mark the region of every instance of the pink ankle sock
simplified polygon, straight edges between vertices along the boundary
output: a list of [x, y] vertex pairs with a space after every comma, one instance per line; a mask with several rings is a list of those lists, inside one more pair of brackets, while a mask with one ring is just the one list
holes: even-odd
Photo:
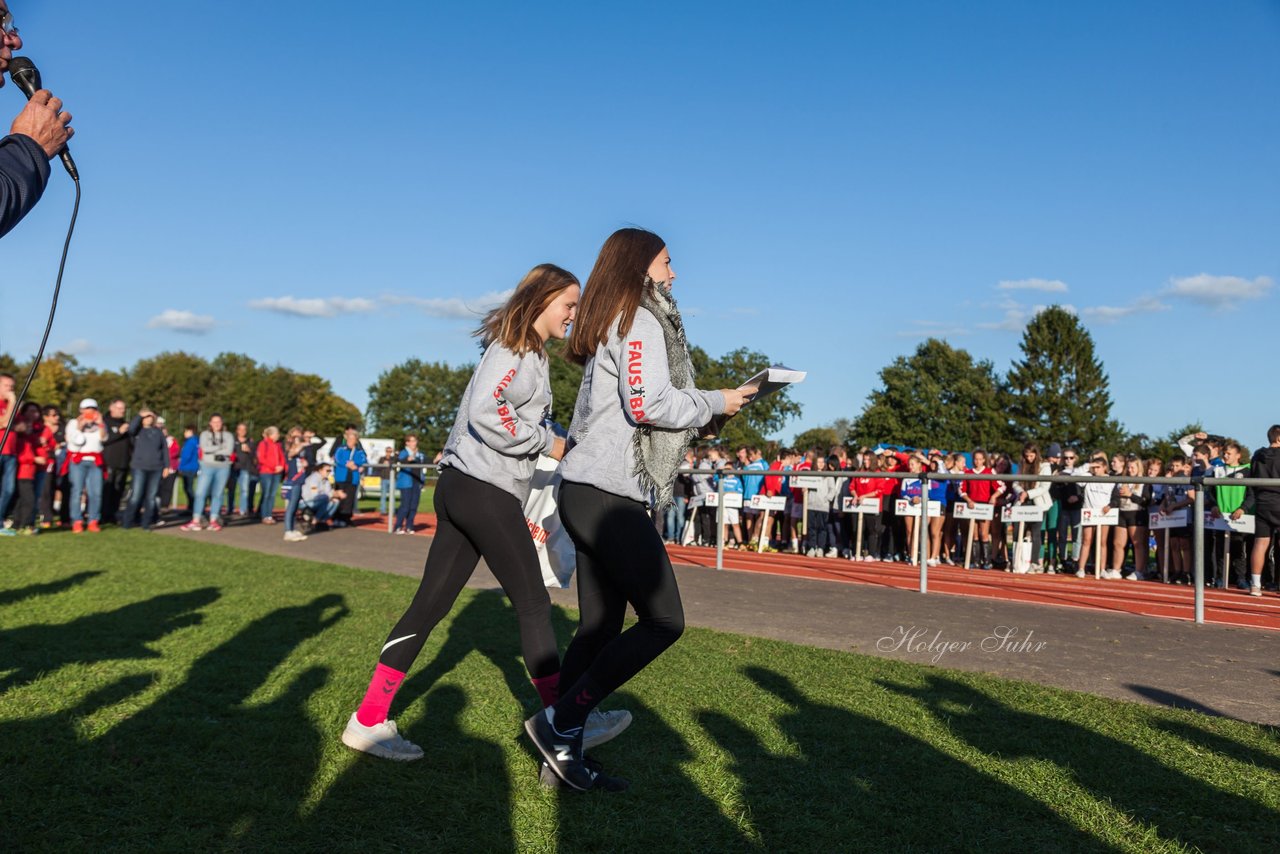
[[367, 727], [381, 723], [387, 719], [390, 706], [406, 674], [380, 663], [376, 667], [367, 692], [356, 714], [357, 719], [360, 724]]
[[544, 708], [552, 706], [558, 699], [559, 672], [545, 677], [531, 678], [531, 681], [538, 693]]

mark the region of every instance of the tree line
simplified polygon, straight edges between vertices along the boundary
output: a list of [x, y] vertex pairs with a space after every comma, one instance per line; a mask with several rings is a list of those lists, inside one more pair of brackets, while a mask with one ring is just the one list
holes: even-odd
[[1175, 452], [1174, 439], [1200, 429], [1198, 424], [1187, 424], [1162, 437], [1128, 433], [1113, 416], [1108, 376], [1096, 355], [1092, 337], [1072, 312], [1053, 305], [1029, 320], [1020, 342], [1021, 355], [1002, 376], [990, 360], [975, 360], [969, 353], [935, 337], [923, 341], [911, 355], [897, 357], [879, 372], [880, 386], [871, 392], [860, 415], [802, 433], [795, 438], [797, 447], [824, 447], [831, 444], [872, 445], [882, 442], [962, 451], [978, 447], [1015, 451], [1027, 442], [1057, 442], [1088, 450], [1101, 449], [1167, 459]]
[[[75, 414], [81, 398], [95, 398], [105, 411], [108, 401], [118, 397], [126, 401], [132, 413], [146, 405], [165, 418], [171, 433], [179, 434], [185, 423], [203, 425], [211, 414], [220, 413], [230, 422], [244, 421], [257, 431], [273, 424], [285, 429], [295, 424], [310, 428], [325, 436], [338, 433], [348, 424], [363, 424], [360, 409], [334, 392], [327, 378], [260, 363], [244, 354], [223, 353], [211, 360], [183, 352], [167, 352], [137, 361], [132, 367], [112, 371], [82, 366], [73, 355], [59, 352], [43, 359], [26, 398], [47, 405], [57, 405], [64, 413]], [[30, 371], [31, 363], [20, 364], [7, 354], [0, 354], [0, 372], [12, 373], [20, 384]]]

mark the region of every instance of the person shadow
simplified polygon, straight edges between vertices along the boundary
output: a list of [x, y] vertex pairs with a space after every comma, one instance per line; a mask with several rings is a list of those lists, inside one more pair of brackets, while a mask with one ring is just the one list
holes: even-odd
[[728, 769], [740, 783], [729, 802], [750, 819], [754, 845], [769, 851], [817, 849], [955, 851], [994, 850], [1108, 851], [1108, 846], [1065, 821], [1047, 806], [883, 720], [810, 699], [786, 676], [756, 665], [742, 669], [744, 676], [766, 695], [750, 705], [746, 716], [759, 718], [764, 710], [782, 707], [771, 722], [777, 732], [763, 740], [738, 717], [710, 711], [699, 714], [699, 723], [728, 756]]
[[0, 590], [0, 607], [12, 605], [33, 598], [60, 593], [80, 585], [97, 576], [104, 574], [105, 570], [83, 571], [66, 577], [49, 582], [33, 584], [24, 587], [7, 590]]
[[324, 745], [308, 707], [330, 676], [325, 666], [305, 667], [283, 684], [272, 683], [271, 676], [300, 643], [329, 629], [348, 612], [341, 596], [329, 593], [302, 605], [279, 608], [254, 621], [194, 662], [182, 682], [139, 710], [120, 710], [108, 723], [96, 722], [93, 737], [84, 738], [85, 715], [152, 685], [152, 677], [131, 674], [70, 710], [45, 717], [0, 725], [6, 792], [21, 792], [21, 823], [6, 823], [14, 832], [5, 847], [77, 850], [85, 838], [111, 838], [113, 847], [203, 850], [248, 847], [290, 848], [302, 806], [320, 769]]
[[221, 595], [217, 588], [207, 587], [180, 593], [163, 594], [111, 610], [87, 615], [62, 624], [34, 624], [0, 631], [0, 671], [10, 671], [0, 681], [0, 693], [29, 682], [46, 673], [51, 673], [69, 664], [92, 664], [115, 660], [142, 660], [159, 658], [162, 654], [150, 646], [171, 632], [202, 623], [200, 610], [216, 601]]
[[1240, 850], [1249, 850], [1264, 840], [1277, 841], [1277, 813], [1244, 794], [1189, 774], [1135, 746], [1081, 724], [1012, 706], [952, 677], [930, 673], [921, 687], [880, 682], [889, 691], [915, 698], [963, 742], [988, 755], [1005, 759], [1025, 758], [1051, 763], [1099, 802], [1154, 829], [1162, 839], [1203, 850], [1221, 849], [1227, 836], [1238, 840]]

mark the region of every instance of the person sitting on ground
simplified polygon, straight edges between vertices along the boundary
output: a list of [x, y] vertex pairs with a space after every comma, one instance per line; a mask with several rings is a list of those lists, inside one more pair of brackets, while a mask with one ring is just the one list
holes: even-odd
[[302, 512], [310, 514], [316, 523], [323, 523], [333, 518], [338, 511], [340, 504], [347, 495], [344, 489], [335, 489], [329, 478], [334, 469], [332, 463], [323, 462], [307, 477], [300, 490], [300, 499], [299, 504]]

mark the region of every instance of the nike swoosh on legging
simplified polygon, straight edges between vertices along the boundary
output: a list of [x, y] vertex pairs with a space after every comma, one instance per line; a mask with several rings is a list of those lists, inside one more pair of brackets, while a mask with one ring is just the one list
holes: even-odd
[[392, 646], [402, 641], [407, 640], [415, 636], [416, 633], [412, 634], [390, 640], [383, 647], [380, 654], [385, 652]]

